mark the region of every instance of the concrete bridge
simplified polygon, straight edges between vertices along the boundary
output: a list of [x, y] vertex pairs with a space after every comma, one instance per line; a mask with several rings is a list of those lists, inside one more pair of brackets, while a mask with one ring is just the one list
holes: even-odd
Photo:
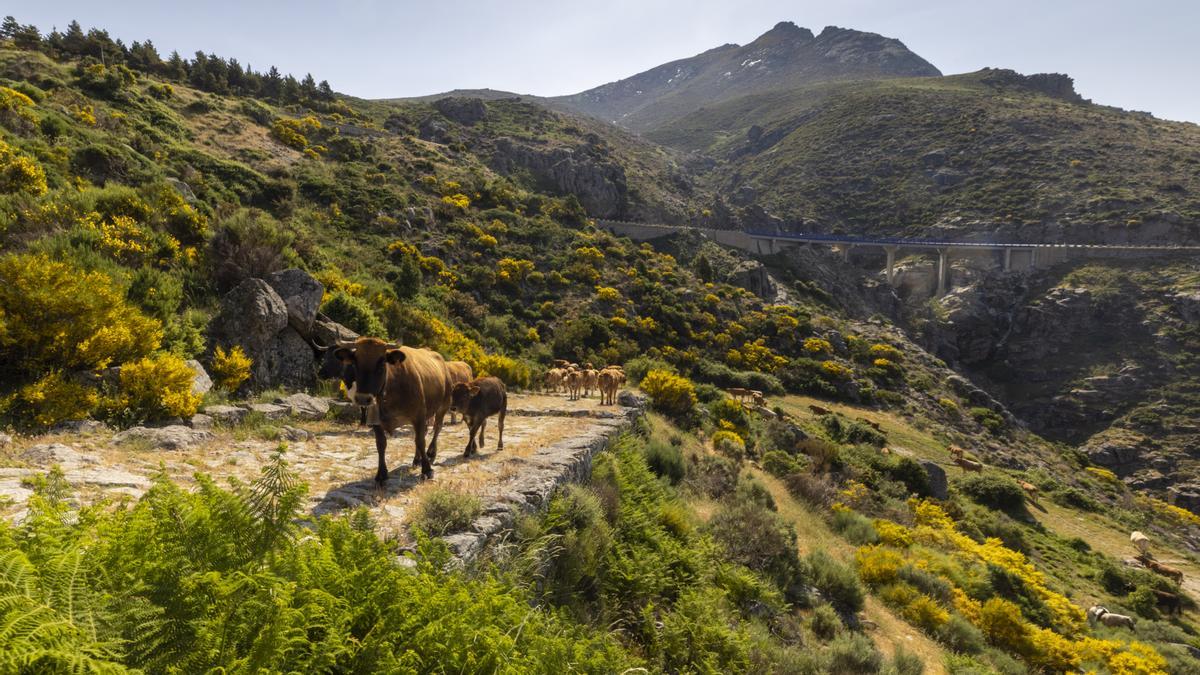
[[690, 229], [697, 231], [714, 241], [758, 255], [769, 255], [794, 246], [829, 246], [847, 259], [854, 248], [873, 248], [882, 251], [886, 257], [886, 276], [889, 283], [894, 283], [896, 254], [902, 250], [934, 253], [938, 256], [937, 275], [937, 296], [944, 295], [946, 288], [950, 254], [955, 253], [991, 253], [1000, 257], [999, 263], [1005, 271], [1028, 270], [1073, 258], [1113, 258], [1188, 255], [1200, 256], [1200, 246], [1115, 244], [1015, 243], [960, 241], [912, 238], [872, 237], [711, 229], [605, 220], [596, 220], [598, 226], [615, 234], [639, 241], [648, 241]]

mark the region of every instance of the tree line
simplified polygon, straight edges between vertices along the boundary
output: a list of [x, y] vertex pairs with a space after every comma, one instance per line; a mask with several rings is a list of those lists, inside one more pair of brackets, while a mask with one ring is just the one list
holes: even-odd
[[310, 73], [299, 80], [290, 74], [284, 75], [273, 65], [265, 73], [256, 71], [248, 64], [244, 66], [234, 58], [224, 58], [198, 50], [190, 61], [174, 51], [164, 60], [151, 40], [135, 41], [127, 46], [119, 39], [113, 40], [106, 30], [93, 28], [85, 32], [77, 21], [71, 21], [64, 33], [55, 29], [44, 36], [35, 25], [22, 25], [12, 16], [6, 16], [0, 26], [0, 39], [12, 41], [18, 49], [42, 52], [55, 59], [92, 58], [107, 66], [122, 64], [131, 69], [174, 81], [188, 84], [198, 89], [216, 94], [252, 96], [284, 104], [306, 101], [333, 101], [334, 93], [326, 79], [318, 83]]

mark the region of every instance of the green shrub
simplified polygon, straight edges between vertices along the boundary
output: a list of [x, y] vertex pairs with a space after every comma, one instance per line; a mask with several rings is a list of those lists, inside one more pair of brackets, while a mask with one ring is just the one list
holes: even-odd
[[677, 484], [683, 479], [685, 472], [683, 456], [679, 448], [654, 440], [650, 440], [644, 446], [643, 453], [650, 468], [656, 475], [666, 479], [673, 484]]
[[847, 633], [836, 638], [829, 646], [829, 668], [828, 672], [847, 675], [856, 674], [879, 673], [883, 666], [883, 659], [871, 639], [859, 633]]
[[969, 411], [970, 416], [978, 423], [993, 434], [999, 434], [1005, 429], [1005, 420], [1000, 414], [990, 409], [981, 407], [971, 407]]
[[143, 267], [133, 274], [127, 293], [129, 300], [140, 306], [142, 310], [165, 324], [177, 315], [183, 300], [183, 284], [179, 279], [166, 272], [149, 267]]
[[865, 592], [859, 581], [857, 574], [849, 567], [835, 560], [823, 551], [813, 551], [804, 558], [804, 562], [808, 568], [808, 576], [816, 588], [841, 612], [856, 613], [862, 610], [865, 600]]
[[736, 461], [739, 461], [744, 458], [746, 450], [746, 445], [742, 438], [736, 433], [732, 431], [721, 430], [714, 433], [711, 440], [713, 448], [719, 453]]
[[910, 653], [901, 646], [897, 646], [893, 655], [892, 661], [885, 670], [888, 675], [923, 675], [925, 668], [924, 662], [918, 655]]
[[697, 457], [687, 468], [685, 483], [687, 487], [700, 494], [714, 499], [718, 499], [735, 491], [740, 471], [739, 463], [724, 456], [704, 454]]
[[446, 488], [438, 487], [427, 493], [418, 505], [410, 522], [414, 528], [431, 535], [441, 535], [466, 529], [482, 512], [482, 504], [478, 497]]
[[840, 508], [834, 511], [831, 521], [832, 528], [853, 544], [858, 545], [873, 544], [879, 542], [879, 536], [873, 524], [872, 520], [848, 508]]
[[332, 319], [361, 335], [384, 339], [386, 335], [385, 328], [377, 315], [366, 300], [340, 290], [329, 293], [319, 310]]
[[858, 421], [848, 422], [843, 418], [837, 415], [826, 415], [821, 418], [822, 423], [832, 438], [839, 442], [851, 444], [865, 444], [880, 447], [886, 444], [886, 436], [864, 422]]
[[976, 654], [981, 652], [985, 646], [984, 636], [978, 629], [962, 616], [958, 614], [951, 614], [947, 622], [938, 627], [934, 634], [937, 640], [956, 651], [968, 654]]
[[639, 356], [625, 362], [624, 367], [628, 380], [631, 385], [638, 385], [648, 373], [655, 370], [662, 371], [673, 374], [677, 374], [676, 369], [668, 363], [659, 359], [643, 356]]
[[806, 463], [799, 457], [788, 454], [780, 450], [770, 450], [762, 455], [761, 463], [764, 470], [779, 478], [783, 478], [793, 473], [803, 471], [807, 468]]
[[1021, 514], [1025, 512], [1025, 494], [1019, 483], [1005, 475], [994, 472], [971, 475], [964, 478], [958, 486], [961, 491], [972, 500], [979, 504], [1013, 514]]
[[843, 631], [843, 624], [836, 610], [830, 604], [822, 604], [814, 608], [810, 621], [810, 628], [816, 637], [823, 641], [830, 641]]
[[796, 534], [793, 527], [776, 513], [756, 503], [740, 500], [734, 503], [723, 504], [713, 515], [708, 524], [708, 530], [716, 541], [721, 544], [729, 559], [764, 575], [785, 591], [785, 596], [794, 601], [804, 596], [803, 572], [796, 550]]

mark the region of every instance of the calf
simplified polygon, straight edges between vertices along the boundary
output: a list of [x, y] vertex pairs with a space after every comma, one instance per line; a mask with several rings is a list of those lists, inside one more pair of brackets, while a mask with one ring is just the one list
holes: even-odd
[[750, 393], [754, 404], [758, 406], [765, 406], [765, 398], [763, 392], [756, 390], [751, 390]]
[[824, 416], [828, 415], [833, 414], [833, 411], [823, 407], [816, 405], [809, 404], [808, 407], [812, 413], [818, 416]]
[[[504, 448], [503, 435], [507, 404], [506, 388], [502, 381], [495, 377], [481, 377], [467, 383], [455, 384], [451, 392], [451, 409], [462, 413], [464, 419], [468, 425], [468, 441], [463, 457], [470, 457], [477, 454], [477, 449], [484, 445], [484, 433], [487, 417], [497, 414], [498, 428], [497, 451]], [[476, 433], [478, 433], [478, 443], [476, 443]]]
[[583, 377], [582, 388], [583, 386], [583, 395], [585, 398], [590, 396], [593, 390], [598, 389], [598, 371], [591, 368], [591, 364], [585, 364], [589, 366], [582, 371]]
[[953, 458], [953, 462], [962, 469], [964, 473], [971, 472], [982, 473], [984, 465], [981, 462], [964, 458], [960, 455], [955, 455]]
[[[445, 363], [447, 371], [450, 375], [452, 385], [454, 384], [470, 382], [474, 377], [472, 368], [468, 363], [461, 361], [449, 361]], [[453, 407], [450, 412], [449, 424], [456, 424]]]
[[1038, 488], [1034, 485], [1026, 481], [1021, 481], [1020, 484], [1025, 493], [1027, 499], [1032, 503], [1036, 505], [1039, 492]]
[[564, 379], [568, 395], [569, 400], [577, 400], [580, 396], [584, 378], [583, 372], [576, 369], [569, 370]]
[[555, 367], [547, 371], [544, 381], [546, 390], [550, 393], [557, 393], [562, 385], [565, 374], [562, 368]]

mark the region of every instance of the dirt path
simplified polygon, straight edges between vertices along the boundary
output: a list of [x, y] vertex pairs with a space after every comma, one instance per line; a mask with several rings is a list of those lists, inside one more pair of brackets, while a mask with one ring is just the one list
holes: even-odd
[[[494, 418], [488, 421], [484, 446], [477, 457], [465, 459], [461, 456], [466, 443], [466, 424], [445, 425], [440, 436], [435, 481], [421, 482], [410, 464], [413, 454], [412, 429], [405, 427], [389, 440], [387, 459], [390, 477], [385, 489], [376, 488], [373, 481], [377, 461], [373, 433], [366, 427], [324, 420], [307, 422], [283, 420], [273, 423], [301, 429], [304, 440], [286, 441], [285, 459], [309, 486], [309, 510], [323, 515], [367, 505], [383, 535], [401, 535], [412, 509], [426, 492], [440, 485], [485, 497], [501, 495], [526, 469], [552, 461], [540, 453], [569, 440], [611, 432], [624, 410], [618, 406], [600, 406], [596, 398], [569, 401], [565, 396], [510, 394], [503, 451], [496, 451], [497, 426]], [[208, 474], [222, 484], [233, 477], [245, 483], [254, 480], [279, 447], [280, 441], [263, 438], [264, 433], [237, 427], [212, 429], [213, 436], [182, 449], [161, 449], [137, 442], [116, 443], [110, 429], [88, 434], [64, 433], [18, 438], [9, 447], [0, 449], [0, 517], [20, 520], [30, 493], [26, 479], [55, 465], [61, 466], [81, 503], [94, 503], [101, 499], [137, 498], [150, 486], [152, 477], [161, 469], [182, 485], [194, 484], [196, 472]]]

